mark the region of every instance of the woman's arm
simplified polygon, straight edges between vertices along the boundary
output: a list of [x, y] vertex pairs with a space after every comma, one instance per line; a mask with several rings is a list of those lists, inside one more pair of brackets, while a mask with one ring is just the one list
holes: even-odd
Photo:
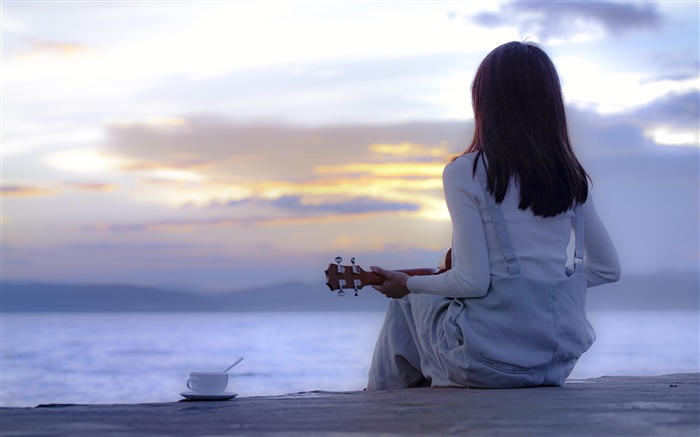
[[490, 281], [490, 268], [486, 238], [480, 211], [478, 198], [481, 188], [477, 180], [472, 177], [472, 159], [459, 158], [446, 166], [443, 172], [443, 185], [445, 198], [452, 222], [452, 269], [438, 275], [407, 278], [407, 288], [413, 293], [426, 293], [456, 298], [473, 297], [481, 297], [487, 294]]
[[[589, 192], [588, 200], [579, 208], [584, 220], [584, 272], [587, 278], [588, 287], [591, 287], [617, 281], [621, 275], [621, 268], [617, 253], [612, 241], [604, 225], [598, 215], [592, 198]], [[572, 269], [573, 265], [568, 267]]]

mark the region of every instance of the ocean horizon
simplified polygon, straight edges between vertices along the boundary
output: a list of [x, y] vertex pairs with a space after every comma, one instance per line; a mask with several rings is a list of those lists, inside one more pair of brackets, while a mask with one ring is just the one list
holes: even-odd
[[[369, 287], [362, 288], [356, 298], [350, 291], [341, 299], [321, 281], [309, 282], [284, 282], [226, 292], [205, 292], [201, 290], [179, 290], [163, 287], [128, 284], [74, 284], [54, 282], [12, 281], [5, 279], [0, 282], [0, 312], [151, 312], [166, 311], [170, 312], [235, 311], [329, 311], [333, 312], [352, 311], [382, 311], [386, 309], [388, 299]], [[700, 271], [682, 271], [650, 274], [625, 274], [619, 282], [589, 289], [587, 293], [587, 309], [592, 311], [603, 310], [685, 310], [700, 311]]]
[[[331, 312], [105, 313], [3, 313], [0, 317], [0, 407], [30, 407], [42, 404], [96, 404], [168, 402], [180, 400], [190, 371], [221, 371], [238, 358], [246, 357], [233, 371], [228, 390], [242, 396], [269, 396], [317, 390], [334, 391], [363, 390], [375, 341], [384, 317], [381, 311]], [[699, 371], [699, 314], [695, 311], [590, 311], [589, 317], [598, 334], [597, 341], [581, 359], [570, 378], [580, 379], [611, 375], [656, 375], [676, 373], [695, 373]]]

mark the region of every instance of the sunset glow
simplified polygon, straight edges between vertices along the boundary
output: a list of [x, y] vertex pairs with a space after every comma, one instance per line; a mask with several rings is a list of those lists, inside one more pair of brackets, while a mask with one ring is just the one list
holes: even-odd
[[[93, 2], [3, 2], [2, 185], [3, 279], [42, 281], [206, 284], [211, 289], [232, 289], [289, 280], [311, 280], [336, 252], [360, 254], [376, 263], [430, 265], [450, 243], [450, 223], [442, 192], [442, 172], [450, 159], [466, 150], [474, 130], [469, 88], [476, 68], [490, 50], [506, 41], [526, 39], [541, 43], [559, 69], [574, 145], [592, 179], [596, 204], [619, 248], [624, 270], [697, 269], [700, 60], [698, 8], [695, 2], [252, 2]], [[270, 275], [261, 266], [268, 262], [286, 266]], [[640, 235], [645, 235], [645, 250], [638, 250]]]

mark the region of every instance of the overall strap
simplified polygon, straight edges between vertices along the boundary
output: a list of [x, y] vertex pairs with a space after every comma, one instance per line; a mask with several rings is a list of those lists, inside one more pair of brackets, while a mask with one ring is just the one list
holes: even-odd
[[577, 203], [574, 209], [575, 219], [575, 239], [574, 262], [574, 273], [583, 273], [584, 257], [584, 218], [581, 212], [581, 205]]
[[477, 165], [477, 174], [479, 178], [486, 201], [487, 206], [493, 221], [499, 244], [506, 267], [510, 275], [519, 274], [521, 270], [519, 260], [512, 246], [510, 235], [508, 231], [503, 213], [500, 207], [496, 202], [494, 197], [488, 192], [487, 173], [484, 159], [481, 155], [480, 161]]
[[[481, 156], [480, 161], [477, 165], [477, 173], [484, 195], [485, 201], [493, 221], [499, 244], [506, 267], [510, 275], [519, 274], [521, 271], [519, 259], [513, 248], [510, 236], [501, 207], [496, 203], [495, 199], [487, 190], [488, 185], [485, 159]], [[574, 208], [575, 234], [574, 271], [577, 273], [583, 273], [584, 249], [584, 221], [583, 216], [580, 212], [581, 208], [578, 203]]]

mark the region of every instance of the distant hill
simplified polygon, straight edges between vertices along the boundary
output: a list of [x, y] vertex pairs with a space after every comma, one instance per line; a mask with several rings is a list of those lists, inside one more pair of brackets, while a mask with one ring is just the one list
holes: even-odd
[[[225, 311], [366, 311], [370, 310], [383, 311], [389, 300], [369, 287], [361, 290], [358, 298], [347, 292], [344, 298], [339, 298], [322, 283], [303, 283], [293, 282], [221, 294], [209, 294], [178, 292], [161, 289], [126, 285], [81, 285], [13, 282], [0, 282], [0, 312], [82, 312]], [[620, 282], [590, 289], [588, 293], [588, 309], [593, 310], [700, 310], [700, 275], [696, 272], [674, 273], [652, 275], [624, 276]]]
[[349, 292], [342, 298], [333, 293], [323, 284], [287, 283], [241, 291], [219, 294], [209, 294], [168, 291], [162, 289], [125, 285], [79, 285], [39, 283], [1, 282], [0, 287], [0, 311], [5, 312], [116, 312], [125, 311], [144, 312], [161, 311], [165, 312], [198, 311], [351, 311], [384, 310], [389, 300], [370, 288], [362, 289], [358, 298]]
[[624, 275], [619, 282], [589, 289], [587, 296], [587, 308], [598, 310], [602, 309], [621, 310], [685, 310], [700, 311], [700, 272], [666, 272], [650, 275]]

